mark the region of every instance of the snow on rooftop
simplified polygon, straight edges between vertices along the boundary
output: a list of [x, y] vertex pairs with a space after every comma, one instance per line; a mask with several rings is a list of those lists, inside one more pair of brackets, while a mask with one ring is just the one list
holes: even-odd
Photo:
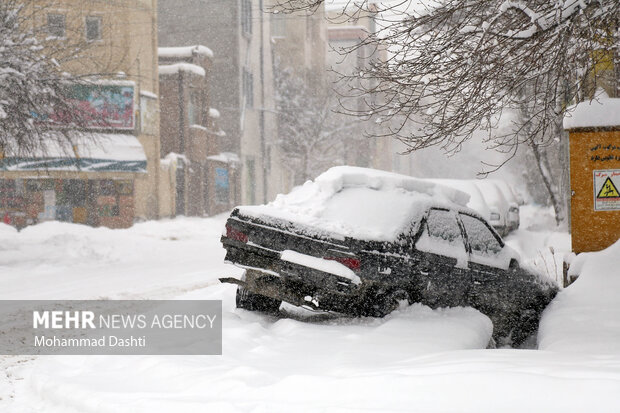
[[158, 47], [158, 56], [166, 58], [181, 57], [190, 57], [195, 54], [203, 55], [213, 59], [214, 54], [212, 50], [206, 46], [200, 45], [193, 45], [195, 46], [173, 47]]
[[238, 155], [234, 153], [228, 152], [223, 152], [216, 155], [208, 156], [207, 158], [208, 160], [217, 161], [225, 163], [240, 163], [240, 159]]
[[141, 90], [140, 93], [140, 95], [145, 97], [153, 99], [157, 99], [159, 97], [154, 93], [149, 91], [143, 90]]
[[187, 72], [195, 74], [201, 76], [206, 76], [205, 69], [197, 65], [189, 63], [177, 63], [169, 65], [159, 65], [159, 75], [169, 75], [176, 74], [180, 72]]
[[620, 126], [620, 98], [610, 98], [602, 91], [597, 93], [598, 97], [590, 101], [586, 101], [570, 107], [564, 117], [563, 124], [564, 129], [590, 128], [597, 127], [609, 127]]
[[400, 234], [420, 221], [421, 216], [431, 204], [465, 206], [470, 197], [463, 192], [427, 181], [389, 172], [357, 167], [341, 166], [331, 168], [313, 181], [309, 181], [285, 195], [279, 194], [274, 201], [266, 205], [238, 207], [240, 214], [262, 220], [267, 222], [274, 218], [299, 224], [307, 230], [316, 229], [315, 234], [341, 239], [348, 237], [381, 241], [395, 241]]
[[[146, 161], [146, 156], [143, 147], [135, 136], [128, 134], [83, 133], [69, 133], [66, 139], [60, 138], [51, 138], [52, 131], [43, 135], [51, 137], [43, 140], [47, 143], [44, 148], [39, 148], [27, 154], [33, 158], [58, 157], [75, 156], [73, 147], [74, 145], [80, 157], [103, 159], [121, 161]], [[7, 151], [7, 157], [11, 155], [13, 151], [10, 147]]]
[[7, 150], [7, 155], [0, 163], [0, 170], [6, 170], [10, 171], [47, 169], [48, 170], [69, 170], [73, 171], [78, 169], [86, 171], [102, 170], [117, 171], [146, 172], [146, 155], [142, 146], [135, 136], [128, 134], [80, 133], [69, 133], [66, 138], [52, 136], [53, 132], [48, 132], [45, 146], [36, 149], [25, 156], [11, 146]]
[[215, 119], [220, 118], [220, 113], [217, 109], [213, 108], [209, 108], [209, 112], [208, 113], [210, 118], [214, 118]]
[[163, 159], [162, 157], [162, 161], [164, 161], [168, 163], [172, 163], [176, 164], [181, 160], [186, 164], [190, 164], [191, 162], [184, 154], [180, 154], [173, 152], [169, 152]]

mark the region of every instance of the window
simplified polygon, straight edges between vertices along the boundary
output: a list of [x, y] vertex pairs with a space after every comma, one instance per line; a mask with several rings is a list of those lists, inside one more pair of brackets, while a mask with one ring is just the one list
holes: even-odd
[[57, 205], [69, 206], [72, 207], [81, 207], [85, 205], [86, 193], [86, 182], [81, 180], [69, 179], [63, 181], [62, 191], [57, 193]]
[[47, 14], [47, 31], [50, 36], [60, 38], [65, 38], [65, 15], [61, 14]]
[[188, 104], [188, 121], [190, 125], [202, 125], [202, 119], [201, 114], [202, 108], [200, 104], [201, 99], [197, 92], [191, 92], [190, 97]]
[[488, 226], [484, 222], [477, 218], [464, 214], [460, 214], [461, 220], [464, 226], [471, 249], [473, 254], [484, 255], [494, 255], [499, 253], [502, 249], [502, 245]]
[[158, 99], [154, 96], [149, 96], [141, 94], [140, 99], [140, 126], [142, 133], [151, 135], [155, 135], [158, 133], [159, 123], [157, 116], [157, 111], [159, 110]]
[[215, 199], [218, 204], [228, 204], [229, 200], [229, 176], [228, 169], [224, 168], [215, 168]]
[[0, 179], [0, 208], [11, 208], [16, 206], [16, 200], [17, 192], [15, 180]]
[[124, 180], [122, 181], [116, 181], [115, 183], [116, 189], [116, 193], [119, 195], [124, 196], [128, 196], [133, 194], [133, 181], [129, 180]]
[[86, 40], [91, 41], [99, 40], [102, 38], [101, 27], [102, 20], [101, 17], [89, 16], [85, 19]]
[[99, 185], [97, 189], [97, 194], [101, 196], [115, 196], [116, 194], [116, 189], [115, 182], [112, 180], [99, 180]]
[[241, 0], [241, 22], [242, 32], [245, 34], [252, 34], [252, 5], [251, 0]]
[[[467, 264], [467, 255], [460, 227], [456, 218], [456, 214], [452, 211], [440, 209], [431, 209], [426, 219], [425, 229], [416, 243], [415, 248], [419, 251], [425, 252], [444, 257], [448, 257], [457, 260], [452, 265], [462, 268], [466, 268]], [[442, 260], [445, 264], [448, 261]]]
[[436, 240], [452, 244], [456, 242], [460, 242], [462, 235], [454, 214], [452, 212], [445, 210], [431, 209], [427, 219], [427, 223], [429, 235]]
[[245, 102], [247, 107], [253, 107], [253, 76], [250, 72], [243, 68], [242, 80], [243, 84], [243, 93], [245, 98]]

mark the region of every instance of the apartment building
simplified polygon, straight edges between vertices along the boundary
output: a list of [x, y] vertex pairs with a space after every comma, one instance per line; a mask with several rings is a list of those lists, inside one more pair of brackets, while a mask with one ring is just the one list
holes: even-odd
[[211, 100], [220, 113], [219, 124], [227, 137], [221, 140], [220, 152], [238, 157], [239, 162], [231, 197], [232, 203], [256, 204], [265, 202], [281, 191], [280, 173], [270, 143], [277, 132], [277, 121], [273, 103], [272, 47], [268, 15], [262, 15], [267, 4], [262, 0], [186, 0], [180, 8], [176, 0], [159, 0], [159, 47], [172, 47], [182, 45], [201, 44], [208, 45], [214, 54], [211, 67]]
[[220, 111], [212, 106], [211, 95], [211, 62], [214, 56], [212, 50], [202, 44], [193, 46], [163, 47], [158, 48], [159, 62], [161, 115], [160, 119], [162, 167], [171, 178], [173, 190], [169, 192], [168, 204], [162, 207], [168, 215], [188, 215], [195, 216], [212, 215], [229, 210], [233, 207], [236, 179], [239, 161], [237, 156], [229, 152], [221, 152], [221, 141], [227, 138], [226, 134], [219, 126]]
[[37, 32], [47, 46], [62, 49], [77, 56], [61, 62], [62, 70], [77, 76], [82, 74], [83, 80], [69, 86], [67, 99], [73, 100], [79, 109], [92, 115], [89, 122], [77, 128], [62, 124], [61, 116], [58, 126], [73, 137], [73, 146], [68, 148], [51, 147], [44, 151], [19, 158], [7, 152], [0, 161], [0, 215], [18, 227], [47, 220], [57, 220], [113, 227], [128, 227], [137, 219], [150, 219], [159, 217], [159, 184], [160, 158], [157, 59], [157, 12], [155, 0], [129, 0], [121, 2], [86, 2], [78, 0], [35, 0], [23, 11], [27, 24]]

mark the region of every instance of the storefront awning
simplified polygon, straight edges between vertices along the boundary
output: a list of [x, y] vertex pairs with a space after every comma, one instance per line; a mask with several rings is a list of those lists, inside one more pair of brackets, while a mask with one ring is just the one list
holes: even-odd
[[36, 170], [57, 171], [74, 171], [97, 172], [96, 171], [146, 173], [146, 156], [143, 147], [135, 136], [126, 134], [78, 133], [71, 134], [59, 139], [57, 135], [49, 139], [44, 147], [31, 154], [12, 156], [8, 150], [5, 158], [0, 159], [0, 171], [32, 171]]

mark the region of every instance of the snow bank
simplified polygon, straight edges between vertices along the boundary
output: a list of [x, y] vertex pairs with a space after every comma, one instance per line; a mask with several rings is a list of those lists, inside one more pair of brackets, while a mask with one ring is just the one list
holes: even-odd
[[610, 98], [604, 95], [591, 101], [586, 101], [570, 107], [564, 117], [563, 124], [564, 129], [588, 128], [595, 127], [607, 127], [620, 126], [620, 98]]
[[286, 195], [279, 194], [274, 201], [266, 205], [256, 206], [243, 206], [238, 209], [242, 215], [253, 217], [269, 222], [272, 217], [293, 222], [309, 228], [319, 228], [331, 237], [337, 238], [350, 237], [382, 241], [393, 241], [408, 227], [418, 222], [422, 214], [431, 203], [447, 206], [459, 205], [463, 206], [467, 204], [469, 196], [463, 192], [424, 180], [388, 172], [356, 167], [341, 166], [332, 168], [322, 174], [313, 181], [309, 181]]
[[507, 236], [504, 240], [509, 246], [518, 252], [521, 258], [520, 265], [538, 276], [545, 282], [551, 281], [559, 286], [562, 282], [563, 257], [571, 251], [571, 241], [570, 234], [556, 230], [552, 207], [542, 207], [526, 205], [521, 207], [521, 227]]
[[[194, 299], [224, 299], [223, 355], [196, 357], [172, 356], [98, 357], [46, 357], [38, 360], [35, 371], [18, 391], [17, 398], [34, 401], [42, 400], [46, 412], [66, 411], [93, 412], [172, 412], [212, 411], [225, 412], [360, 411], [366, 409], [373, 411], [409, 410], [408, 403], [425, 394], [424, 390], [414, 385], [439, 373], [449, 367], [435, 367], [422, 361], [421, 371], [416, 365], [433, 353], [467, 349], [480, 349], [486, 346], [491, 334], [491, 321], [474, 309], [460, 308], [433, 310], [419, 304], [396, 312], [384, 319], [366, 318], [329, 318], [322, 320], [273, 319], [260, 314], [234, 309], [234, 286], [221, 285], [185, 296]], [[460, 404], [462, 400], [454, 400], [449, 403]], [[399, 392], [405, 387], [410, 387], [406, 392]]]
[[221, 215], [214, 219], [183, 218], [139, 223], [130, 228], [114, 230], [103, 227], [97, 228], [76, 224], [52, 221], [26, 227], [20, 232], [0, 223], [0, 299], [94, 299], [107, 297], [111, 299], [171, 297], [188, 288], [216, 283], [219, 276], [239, 276], [242, 270], [222, 263], [225, 253], [218, 239], [227, 216]]
[[554, 351], [620, 355], [620, 240], [605, 250], [594, 253], [580, 254], [574, 260], [570, 267], [580, 269], [580, 276], [572, 285], [563, 290], [543, 313], [538, 336], [539, 348]]
[[[0, 238], [9, 235], [13, 236], [18, 233], [17, 229], [14, 227], [10, 225], [8, 225], [2, 222], [0, 222]], [[2, 218], [1, 216], [0, 219]]]

